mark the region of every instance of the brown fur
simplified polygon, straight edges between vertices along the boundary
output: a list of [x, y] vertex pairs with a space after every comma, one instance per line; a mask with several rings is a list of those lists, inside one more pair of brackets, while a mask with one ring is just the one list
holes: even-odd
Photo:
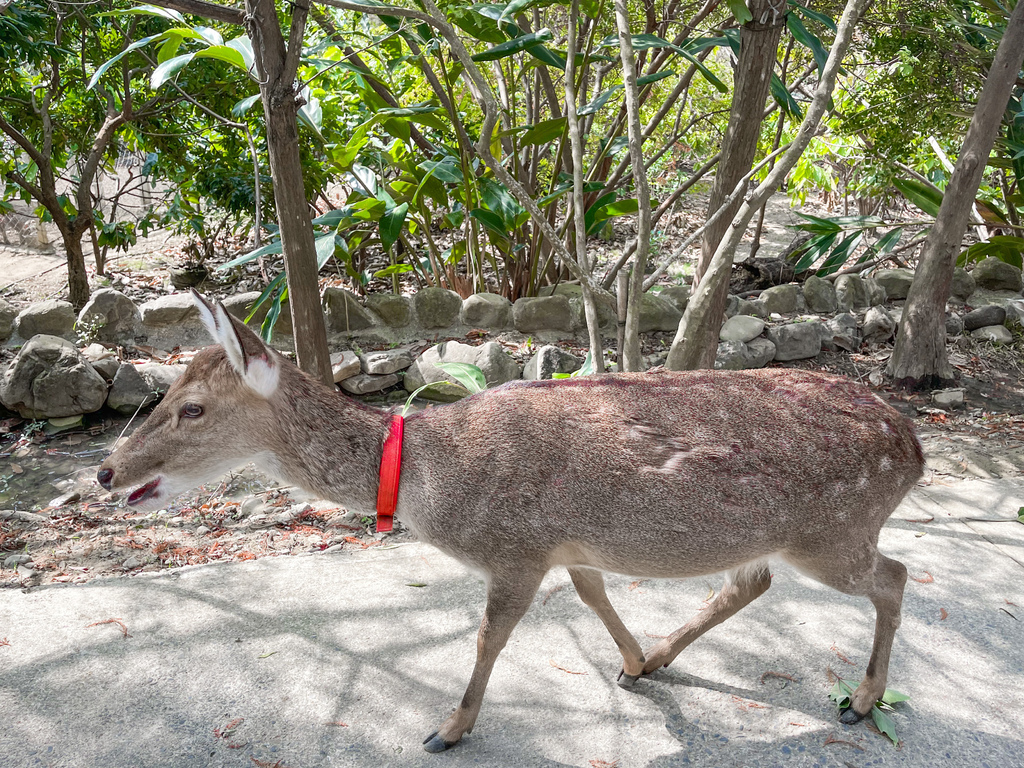
[[[596, 611], [623, 653], [625, 680], [669, 663], [685, 646], [769, 588], [764, 559], [776, 554], [836, 590], [869, 597], [877, 609], [875, 644], [867, 674], [852, 702], [858, 716], [867, 713], [884, 690], [891, 640], [898, 624], [906, 568], [876, 552], [878, 531], [923, 471], [922, 453], [908, 421], [866, 389], [845, 379], [792, 370], [607, 375], [559, 382], [518, 382], [407, 418], [397, 515], [424, 540], [488, 575], [488, 603], [480, 633], [476, 668], [462, 703], [426, 744], [433, 751], [452, 745], [473, 726], [493, 662], [550, 567], [567, 566], [582, 599]], [[390, 417], [318, 385], [238, 326], [246, 354], [266, 354], [282, 368], [278, 392], [266, 400], [247, 388], [218, 346], [201, 351], [142, 428], [103, 464], [116, 488], [146, 482], [157, 472], [193, 479], [198, 469], [261, 458], [285, 480], [365, 515], [374, 514], [380, 459]], [[606, 599], [600, 571], [644, 577], [685, 577], [727, 570], [731, 580], [709, 609], [644, 655]], [[178, 418], [184, 402], [202, 404], [202, 419]]]

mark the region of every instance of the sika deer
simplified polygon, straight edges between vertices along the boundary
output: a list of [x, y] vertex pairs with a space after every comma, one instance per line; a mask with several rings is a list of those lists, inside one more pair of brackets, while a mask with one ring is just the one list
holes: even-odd
[[[493, 664], [550, 568], [566, 566], [581, 599], [599, 615], [623, 655], [620, 685], [669, 664], [688, 644], [766, 591], [771, 583], [765, 559], [776, 555], [840, 592], [869, 597], [876, 610], [874, 643], [866, 674], [842, 720], [853, 723], [868, 713], [885, 688], [891, 647], [898, 624], [907, 569], [875, 548], [880, 528], [922, 473], [922, 452], [908, 421], [866, 389], [845, 379], [793, 370], [605, 375], [568, 381], [517, 382], [406, 418], [396, 514], [422, 539], [488, 575], [487, 604], [479, 634], [477, 662], [460, 707], [423, 742], [431, 753], [452, 747], [474, 725]], [[308, 378], [218, 305], [211, 306], [196, 295], [205, 323], [219, 345], [201, 351], [146, 422], [102, 464], [97, 479], [107, 489], [142, 484], [126, 501], [141, 510], [162, 508], [177, 494], [252, 460], [283, 479], [365, 515], [373, 515], [391, 414], [367, 408]], [[645, 577], [687, 577], [726, 571], [728, 583], [707, 610], [645, 653], [614, 611], [604, 590], [602, 571]]]

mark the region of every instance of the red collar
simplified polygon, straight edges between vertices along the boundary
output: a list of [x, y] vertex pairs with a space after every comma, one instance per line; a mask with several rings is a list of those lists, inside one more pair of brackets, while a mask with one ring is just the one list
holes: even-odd
[[404, 417], [393, 414], [388, 435], [384, 443], [380, 469], [380, 478], [377, 501], [377, 513], [376, 528], [377, 532], [391, 532], [393, 527], [393, 516], [397, 503], [398, 489], [401, 467], [401, 460], [404, 423]]

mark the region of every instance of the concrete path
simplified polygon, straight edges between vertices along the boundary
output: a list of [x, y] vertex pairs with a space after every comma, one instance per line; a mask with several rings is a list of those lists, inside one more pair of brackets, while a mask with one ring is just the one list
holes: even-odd
[[[935, 482], [914, 492], [882, 533], [882, 548], [911, 569], [902, 624], [894, 651], [889, 685], [912, 696], [895, 717], [902, 744], [900, 751], [863, 725], [841, 726], [827, 697], [829, 669], [855, 682], [864, 671], [874, 619], [868, 602], [839, 595], [779, 564], [770, 593], [687, 650], [672, 667], [640, 681], [631, 693], [615, 686], [619, 655], [598, 620], [577, 598], [564, 571], [552, 573], [497, 664], [475, 732], [450, 752], [429, 756], [419, 745], [459, 700], [471, 668], [483, 598], [482, 582], [457, 563], [422, 544], [347, 554], [274, 559], [183, 569], [156, 576], [0, 592], [0, 692], [0, 765], [80, 768], [400, 766], [563, 766], [632, 768], [642, 766], [1008, 766], [1024, 764], [1024, 525], [966, 521], [968, 517], [1015, 518], [1024, 500], [1024, 480]], [[721, 579], [640, 583], [614, 576], [608, 590], [627, 625], [648, 645], [690, 617]]]

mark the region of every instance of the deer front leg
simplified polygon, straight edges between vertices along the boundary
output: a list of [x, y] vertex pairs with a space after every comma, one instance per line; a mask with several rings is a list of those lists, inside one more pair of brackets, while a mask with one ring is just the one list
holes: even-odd
[[602, 621], [618, 647], [623, 658], [623, 666], [619, 674], [618, 683], [621, 687], [629, 688], [643, 672], [645, 661], [644, 655], [639, 644], [622, 622], [608, 599], [602, 573], [586, 568], [567, 568], [571, 578], [582, 601], [592, 609]]
[[516, 574], [492, 574], [488, 585], [487, 604], [478, 635], [477, 646], [477, 659], [468, 687], [460, 704], [452, 715], [435, 731], [424, 740], [424, 748], [431, 753], [444, 751], [457, 743], [463, 735], [471, 731], [479, 712], [483, 697], [495, 660], [505, 645], [512, 631], [529, 608], [544, 576], [543, 572], [537, 573], [521, 572]]

